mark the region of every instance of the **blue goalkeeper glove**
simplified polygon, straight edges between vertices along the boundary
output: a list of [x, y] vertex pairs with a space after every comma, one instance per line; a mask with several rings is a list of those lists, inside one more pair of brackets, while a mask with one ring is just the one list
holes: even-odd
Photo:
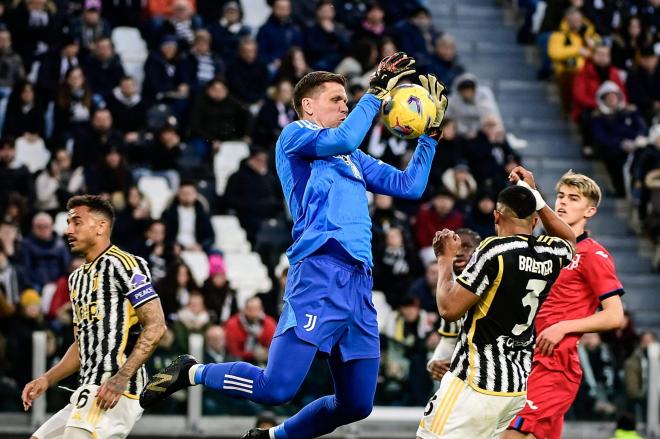
[[367, 93], [373, 94], [381, 100], [396, 86], [398, 81], [403, 77], [415, 73], [414, 66], [415, 60], [407, 55], [403, 52], [398, 52], [383, 59], [380, 63], [377, 69], [371, 76], [369, 86]]

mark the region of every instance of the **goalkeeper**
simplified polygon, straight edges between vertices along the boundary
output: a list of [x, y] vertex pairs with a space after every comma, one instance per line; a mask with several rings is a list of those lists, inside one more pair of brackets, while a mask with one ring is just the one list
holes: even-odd
[[142, 406], [148, 407], [172, 393], [187, 386], [200, 384], [230, 396], [246, 398], [259, 403], [275, 405], [285, 403], [296, 394], [318, 352], [327, 356], [334, 380], [335, 394], [313, 401], [284, 423], [268, 430], [252, 429], [243, 437], [257, 439], [294, 439], [315, 438], [331, 432], [338, 427], [367, 417], [372, 409], [379, 368], [379, 336], [376, 315], [371, 299], [372, 289], [371, 221], [368, 210], [367, 191], [399, 197], [419, 198], [425, 189], [437, 141], [441, 137], [440, 125], [447, 103], [444, 87], [431, 76], [419, 78], [435, 100], [439, 112], [427, 134], [420, 136], [413, 158], [405, 171], [400, 171], [361, 152], [358, 148], [378, 112], [382, 100], [402, 77], [414, 73], [414, 60], [403, 53], [397, 53], [381, 61], [370, 81], [370, 87], [349, 116], [344, 77], [330, 72], [311, 72], [301, 79], [294, 89], [294, 106], [300, 118], [284, 128], [276, 144], [276, 166], [286, 198], [294, 220], [292, 245], [287, 252], [291, 264], [284, 299], [284, 307], [270, 348], [267, 367], [263, 369], [241, 362], [198, 365], [191, 356], [182, 356], [153, 377], [141, 397]]

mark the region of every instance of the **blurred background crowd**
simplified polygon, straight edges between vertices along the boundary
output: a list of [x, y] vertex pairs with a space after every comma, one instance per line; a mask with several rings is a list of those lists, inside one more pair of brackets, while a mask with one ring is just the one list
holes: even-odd
[[[640, 230], [657, 242], [660, 235], [658, 210], [660, 205], [660, 67], [657, 62], [660, 51], [660, 2], [656, 0], [546, 0], [524, 0], [520, 2], [525, 14], [524, 23], [518, 31], [518, 43], [538, 46], [541, 59], [538, 79], [555, 81], [558, 88], [562, 113], [578, 127], [582, 141], [582, 156], [589, 159], [596, 158], [604, 163], [611, 182], [611, 195], [620, 198], [629, 197], [636, 205]], [[660, 260], [656, 256], [656, 269]]]
[[[104, 193], [118, 212], [112, 242], [147, 260], [170, 327], [149, 365], [152, 373], [188, 349], [188, 335], [203, 334], [206, 362], [242, 360], [264, 365], [279, 312], [288, 266], [282, 254], [290, 243], [290, 222], [274, 167], [274, 144], [282, 128], [297, 118], [291, 104], [293, 85], [310, 70], [332, 70], [346, 75], [351, 106], [362, 96], [378, 60], [401, 49], [415, 58], [419, 73], [435, 73], [450, 89], [450, 103], [426, 192], [420, 201], [411, 201], [376, 195], [372, 199], [375, 304], [379, 311], [383, 355], [376, 405], [424, 405], [435, 387], [425, 365], [438, 340], [439, 317], [434, 297], [437, 274], [431, 245], [435, 230], [469, 228], [484, 238], [495, 234], [492, 215], [496, 194], [506, 185], [508, 170], [521, 163], [526, 141], [506, 132], [493, 91], [462, 65], [453, 36], [434, 26], [425, 1], [269, 0], [271, 10], [264, 22], [246, 23], [241, 2], [218, 0], [0, 0], [0, 399], [0, 410], [20, 411], [20, 390], [30, 378], [32, 332], [47, 330], [49, 365], [59, 360], [72, 340], [72, 321], [66, 278], [83, 260], [71, 255], [63, 238], [66, 199], [78, 193]], [[518, 35], [523, 43], [538, 41], [548, 58], [540, 76], [558, 81], [565, 111], [582, 129], [585, 154], [604, 160], [612, 177], [612, 195], [634, 194], [647, 234], [660, 234], [660, 127], [656, 119], [660, 106], [660, 70], [658, 66], [659, 0], [548, 1], [541, 30], [536, 29], [541, 2], [528, 0], [528, 20]], [[625, 329], [603, 336], [588, 334], [580, 348], [586, 378], [571, 417], [601, 419], [624, 407], [642, 412], [648, 385], [645, 347], [655, 338], [651, 332], [637, 333], [630, 318]], [[403, 170], [416, 143], [395, 138], [376, 119], [360, 149]], [[277, 409], [283, 415], [332, 390], [331, 377], [323, 361], [317, 361], [293, 404]], [[205, 414], [253, 414], [261, 409], [252, 403], [230, 400], [209, 392], [204, 397]], [[66, 404], [69, 395], [54, 388], [48, 395], [50, 412]], [[184, 400], [173, 399], [159, 409], [168, 413], [184, 412]]]

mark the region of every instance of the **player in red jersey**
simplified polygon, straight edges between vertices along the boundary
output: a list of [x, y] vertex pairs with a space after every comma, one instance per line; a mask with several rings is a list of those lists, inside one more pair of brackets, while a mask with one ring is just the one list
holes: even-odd
[[[622, 326], [624, 319], [621, 296], [624, 292], [616, 273], [613, 258], [602, 245], [587, 235], [585, 228], [588, 220], [596, 214], [601, 198], [601, 190], [590, 177], [570, 171], [561, 177], [556, 186], [557, 196], [554, 210], [573, 230], [577, 238], [576, 252], [572, 263], [563, 269], [536, 317], [536, 331], [537, 337], [531, 373], [528, 379], [526, 404], [503, 435], [502, 439], [518, 439], [523, 438], [550, 439], [561, 438], [564, 415], [570, 407], [579, 389], [582, 373], [577, 348], [578, 341], [583, 333], [607, 331]], [[595, 312], [600, 304], [602, 311]]]

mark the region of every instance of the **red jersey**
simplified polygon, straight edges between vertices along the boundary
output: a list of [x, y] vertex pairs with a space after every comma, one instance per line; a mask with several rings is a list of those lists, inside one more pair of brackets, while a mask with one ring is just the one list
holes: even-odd
[[[620, 281], [617, 277], [613, 258], [606, 249], [585, 232], [577, 238], [576, 253], [571, 263], [561, 270], [559, 277], [553, 285], [535, 320], [535, 327], [537, 336], [546, 328], [560, 321], [579, 319], [594, 314], [601, 301], [614, 295], [623, 295], [624, 292]], [[563, 351], [574, 351], [581, 334], [569, 334], [555, 348], [555, 357]], [[544, 361], [538, 349], [534, 355], [534, 360], [542, 362], [552, 369], [566, 367], [558, 357], [551, 363]]]
[[[564, 416], [573, 402], [580, 386], [582, 374], [577, 347], [581, 334], [569, 334], [556, 346], [550, 356], [543, 355], [537, 348], [534, 353], [532, 370], [527, 383], [527, 403], [508, 427], [526, 433], [532, 433], [537, 438], [560, 439]], [[537, 336], [546, 328], [560, 321], [583, 318], [593, 314], [602, 300], [615, 295], [620, 295], [624, 293], [620, 282], [616, 275], [613, 258], [601, 245], [584, 233], [577, 238], [576, 252], [572, 262], [562, 269], [547, 298], [536, 317], [535, 326]]]

